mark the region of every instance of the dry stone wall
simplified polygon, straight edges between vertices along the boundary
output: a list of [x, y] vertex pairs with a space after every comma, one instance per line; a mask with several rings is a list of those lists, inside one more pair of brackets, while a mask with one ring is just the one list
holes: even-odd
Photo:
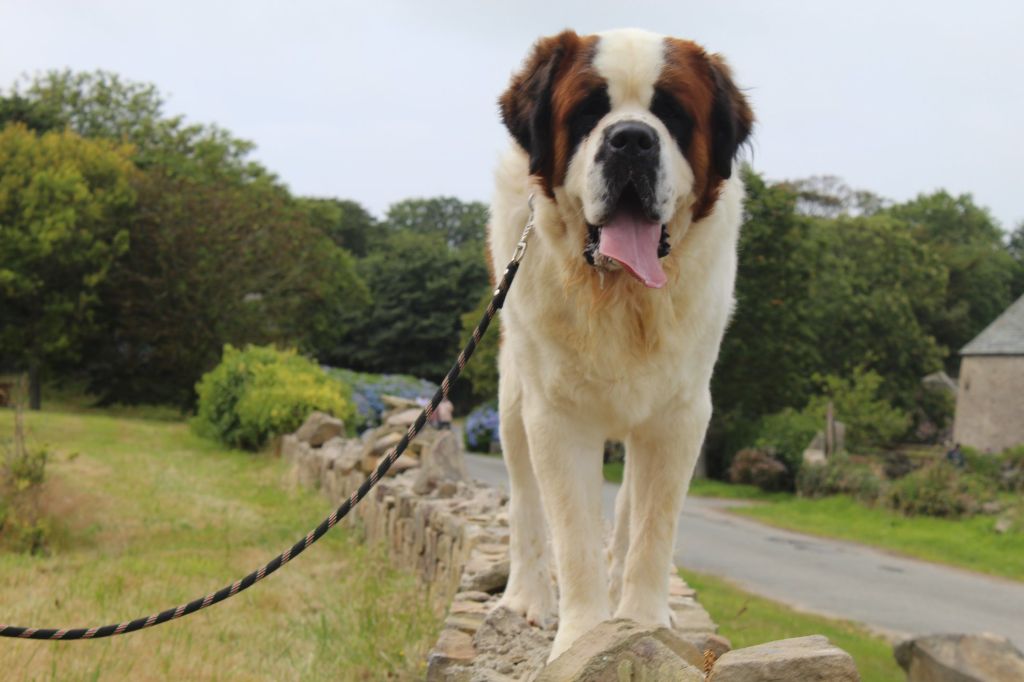
[[[830, 677], [802, 677], [814, 663], [806, 642], [796, 640], [771, 643], [771, 676], [757, 677], [751, 670], [749, 648], [729, 653], [730, 642], [717, 634], [717, 626], [697, 600], [695, 592], [676, 575], [671, 575], [669, 604], [673, 615], [673, 628], [645, 628], [628, 621], [612, 621], [596, 629], [545, 669], [554, 632], [529, 625], [521, 616], [496, 606], [509, 575], [507, 498], [500, 490], [466, 479], [461, 445], [453, 432], [427, 429], [346, 520], [361, 526], [367, 542], [384, 545], [394, 565], [415, 573], [429, 590], [432, 599], [448, 612], [440, 636], [429, 656], [427, 679], [469, 682], [507, 682], [513, 680], [628, 680], [633, 679], [726, 680], [797, 679], [774, 676], [785, 667], [786, 650], [792, 649], [802, 679], [834, 679]], [[292, 464], [298, 484], [319, 489], [336, 506], [352, 494], [416, 416], [414, 407], [396, 400], [383, 426], [357, 439], [342, 438], [335, 429], [312, 423], [331, 419], [315, 413], [297, 433], [282, 438], [279, 453]], [[841, 680], [859, 680], [850, 657], [821, 639], [814, 643], [828, 649], [821, 658], [834, 676], [838, 666], [844, 670]], [[744, 660], [742, 676], [733, 662], [716, 675], [715, 660]]]

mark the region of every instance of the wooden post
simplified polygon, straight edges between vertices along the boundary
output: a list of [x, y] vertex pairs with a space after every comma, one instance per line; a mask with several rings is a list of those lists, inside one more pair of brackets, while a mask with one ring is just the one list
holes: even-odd
[[827, 405], [826, 416], [825, 443], [825, 451], [826, 457], [830, 457], [834, 454], [836, 445], [836, 438], [833, 402], [830, 399]]

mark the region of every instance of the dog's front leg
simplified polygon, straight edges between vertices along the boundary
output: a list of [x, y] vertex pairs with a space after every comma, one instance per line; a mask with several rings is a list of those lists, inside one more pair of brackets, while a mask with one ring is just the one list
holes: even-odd
[[615, 615], [645, 624], [670, 625], [670, 611], [668, 605], [668, 584], [678, 520], [711, 412], [710, 396], [690, 402], [682, 409], [660, 415], [634, 431], [627, 440], [627, 481], [630, 486], [630, 543], [624, 567], [622, 593]]
[[553, 660], [588, 630], [611, 616], [603, 548], [603, 525], [601, 509], [602, 463], [601, 455], [603, 439], [596, 425], [589, 426], [576, 415], [562, 414], [546, 403], [539, 405], [524, 405], [525, 424], [530, 450], [553, 543], [559, 592], [559, 626], [549, 660]]
[[499, 387], [501, 442], [510, 482], [510, 577], [500, 605], [524, 616], [532, 623], [545, 628], [553, 622], [555, 608], [544, 516], [539, 487], [531, 462], [531, 456], [523, 423], [521, 390], [512, 367], [502, 373]]

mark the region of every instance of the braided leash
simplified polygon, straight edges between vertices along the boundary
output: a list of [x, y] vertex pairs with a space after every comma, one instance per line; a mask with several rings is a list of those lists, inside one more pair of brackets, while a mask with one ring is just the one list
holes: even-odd
[[214, 592], [162, 612], [124, 622], [88, 628], [55, 629], [24, 627], [0, 624], [0, 637], [46, 640], [72, 640], [101, 638], [129, 633], [164, 623], [191, 614], [232, 597], [267, 577], [296, 557], [327, 533], [359, 503], [385, 474], [416, 436], [444, 398], [472, 355], [493, 317], [502, 306], [525, 252], [528, 239], [534, 225], [533, 196], [529, 200], [530, 216], [513, 255], [485, 312], [462, 351], [428, 404], [395, 447], [390, 450], [356, 492], [303, 538], [260, 568], [241, 579]]

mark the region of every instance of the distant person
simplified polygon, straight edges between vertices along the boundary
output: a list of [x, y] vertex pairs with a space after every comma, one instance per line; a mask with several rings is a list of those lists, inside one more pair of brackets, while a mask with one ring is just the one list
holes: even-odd
[[956, 443], [953, 448], [946, 453], [946, 459], [956, 467], [961, 468], [964, 466], [965, 460], [960, 444]]
[[434, 413], [436, 417], [436, 428], [443, 430], [450, 430], [453, 414], [454, 407], [451, 401], [445, 398], [440, 403]]

